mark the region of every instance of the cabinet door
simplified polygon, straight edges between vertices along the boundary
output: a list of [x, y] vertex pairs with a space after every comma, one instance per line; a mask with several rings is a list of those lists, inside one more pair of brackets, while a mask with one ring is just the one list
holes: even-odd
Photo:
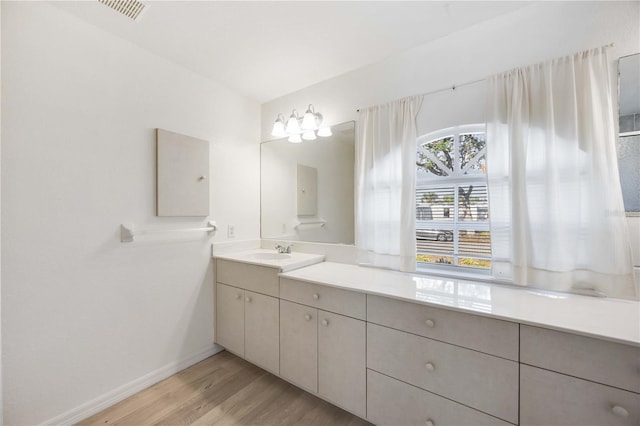
[[216, 342], [237, 355], [244, 357], [245, 347], [244, 342], [245, 338], [244, 331], [245, 326], [244, 317], [244, 307], [243, 290], [219, 283], [217, 283], [216, 300]]
[[280, 376], [287, 380], [310, 392], [317, 393], [318, 386], [317, 355], [317, 339], [318, 333], [317, 326], [318, 322], [317, 315], [319, 310], [294, 303], [280, 300]]
[[245, 359], [255, 364], [276, 374], [279, 372], [279, 304], [278, 299], [245, 290]]
[[157, 128], [157, 216], [209, 216], [209, 142]]
[[366, 322], [336, 314], [323, 311], [319, 311], [318, 348], [318, 393], [325, 398], [361, 417], [366, 418]]

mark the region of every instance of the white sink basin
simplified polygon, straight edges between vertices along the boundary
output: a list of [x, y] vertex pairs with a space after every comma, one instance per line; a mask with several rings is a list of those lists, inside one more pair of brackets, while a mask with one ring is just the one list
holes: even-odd
[[248, 256], [252, 258], [254, 259], [267, 260], [282, 260], [291, 258], [291, 254], [277, 253], [255, 253]]

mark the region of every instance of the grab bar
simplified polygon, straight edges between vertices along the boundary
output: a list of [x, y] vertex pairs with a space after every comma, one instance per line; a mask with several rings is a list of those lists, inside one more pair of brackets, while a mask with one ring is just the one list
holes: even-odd
[[216, 221], [208, 221], [207, 227], [193, 228], [169, 229], [155, 229], [135, 230], [134, 225], [132, 224], [121, 224], [121, 242], [133, 242], [136, 236], [151, 234], [186, 232], [200, 232], [205, 231], [209, 233], [213, 232], [217, 230]]

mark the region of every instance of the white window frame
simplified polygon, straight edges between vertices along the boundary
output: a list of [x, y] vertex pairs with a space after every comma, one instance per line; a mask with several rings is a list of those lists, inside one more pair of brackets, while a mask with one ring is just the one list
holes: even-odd
[[[416, 149], [420, 150], [423, 144], [439, 140], [448, 137], [454, 137], [453, 156], [453, 172], [432, 155], [427, 155], [439, 168], [449, 175], [447, 176], [434, 176], [430, 178], [421, 178], [419, 182], [416, 176], [416, 192], [420, 189], [432, 189], [450, 186], [456, 188], [461, 185], [487, 186], [487, 179], [486, 174], [464, 174], [476, 161], [469, 162], [464, 168], [460, 169], [459, 146], [459, 134], [486, 134], [486, 124], [468, 124], [442, 129], [419, 136], [416, 141]], [[459, 195], [457, 189], [454, 189], [453, 212], [453, 220], [447, 221], [438, 221], [430, 220], [426, 221], [416, 220], [416, 229], [425, 228], [448, 230], [453, 231], [453, 253], [431, 252], [426, 254], [439, 255], [454, 258], [454, 263], [450, 265], [422, 262], [418, 262], [418, 271], [430, 272], [434, 270], [439, 271], [447, 271], [456, 275], [490, 275], [490, 270], [486, 269], [467, 267], [458, 265], [459, 258], [470, 257], [491, 260], [491, 257], [474, 256], [459, 254], [459, 230], [490, 231], [489, 221], [481, 222], [459, 222]], [[486, 146], [477, 154], [479, 158], [486, 154]]]

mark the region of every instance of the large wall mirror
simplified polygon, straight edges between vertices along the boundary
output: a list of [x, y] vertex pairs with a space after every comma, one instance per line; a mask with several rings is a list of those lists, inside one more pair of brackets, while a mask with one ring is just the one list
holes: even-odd
[[352, 121], [331, 126], [331, 136], [319, 137], [312, 141], [304, 141], [300, 143], [291, 143], [285, 138], [261, 143], [261, 236], [266, 239], [293, 240], [329, 243], [354, 244], [354, 193], [355, 123]]
[[640, 156], [640, 53], [619, 58], [618, 64], [619, 87], [619, 135], [617, 145], [619, 167], [625, 210], [631, 215], [640, 215]]

